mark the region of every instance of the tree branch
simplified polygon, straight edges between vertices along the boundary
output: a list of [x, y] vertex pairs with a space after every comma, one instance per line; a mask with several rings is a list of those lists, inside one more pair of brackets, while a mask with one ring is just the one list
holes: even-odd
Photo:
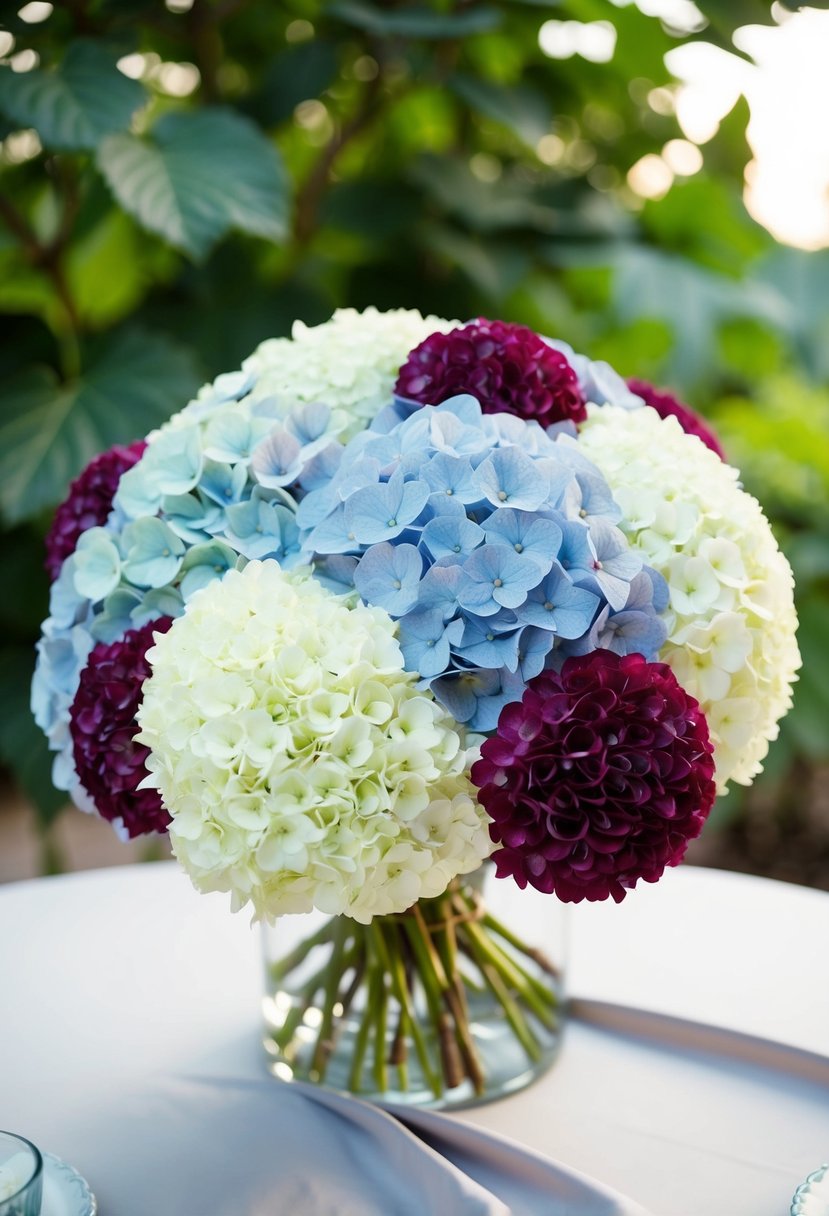
[[295, 204], [293, 229], [294, 239], [299, 248], [308, 244], [318, 227], [318, 211], [336, 161], [346, 146], [372, 123], [379, 113], [378, 102], [382, 86], [382, 68], [375, 78], [368, 82], [361, 104], [354, 115], [337, 129], [324, 147], [298, 192]]

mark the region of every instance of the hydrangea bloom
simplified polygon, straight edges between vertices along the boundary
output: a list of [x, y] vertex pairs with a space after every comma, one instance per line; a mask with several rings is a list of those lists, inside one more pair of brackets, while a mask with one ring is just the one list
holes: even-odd
[[590, 409], [578, 443], [579, 450], [598, 465], [607, 478], [624, 513], [620, 526], [641, 556], [665, 577], [669, 590], [668, 639], [659, 656], [672, 667], [681, 685], [700, 702], [707, 718], [715, 748], [718, 789], [724, 790], [729, 780], [748, 785], [761, 768], [770, 740], [777, 738], [779, 721], [792, 704], [791, 689], [799, 665], [792, 574], [757, 501], [739, 487], [738, 473], [694, 436], [686, 435], [675, 418], [661, 419], [650, 407], [629, 412], [607, 406]]
[[274, 562], [254, 562], [202, 590], [149, 654], [153, 674], [144, 687], [138, 742], [150, 748], [148, 786], [158, 789], [172, 817], [170, 835], [175, 853], [199, 889], [231, 891], [235, 909], [250, 901], [258, 918], [317, 908], [366, 922], [374, 915], [403, 911], [419, 898], [439, 895], [455, 875], [472, 871], [490, 851], [486, 822], [466, 773], [467, 758], [461, 731], [428, 693], [417, 691], [413, 676], [405, 671], [392, 620], [381, 610], [349, 605], [303, 572], [287, 573]]
[[655, 409], [661, 418], [672, 416], [676, 418], [683, 430], [687, 433], [695, 435], [708, 447], [725, 461], [725, 454], [714, 432], [702, 417], [689, 407], [681, 402], [670, 392], [658, 389], [648, 382], [631, 378], [628, 382], [630, 390], [642, 398], [645, 404]]
[[291, 338], [267, 339], [243, 365], [243, 369], [256, 378], [255, 396], [272, 396], [291, 405], [300, 402], [323, 402], [332, 409], [332, 433], [345, 440], [367, 426], [391, 398], [394, 381], [408, 353], [431, 334], [446, 332], [460, 323], [433, 316], [424, 317], [416, 310], [397, 309], [383, 312], [371, 307], [359, 312], [353, 309], [338, 309], [329, 321], [311, 328], [299, 321], [294, 324]]
[[45, 541], [46, 553], [46, 568], [52, 580], [58, 577], [63, 561], [75, 550], [79, 536], [88, 529], [106, 523], [121, 475], [138, 461], [146, 448], [144, 440], [127, 446], [117, 445], [93, 459], [76, 479], [72, 481], [67, 498], [57, 509]]
[[584, 355], [575, 351], [569, 344], [560, 340], [544, 337], [544, 341], [554, 349], [562, 353], [575, 372], [581, 394], [585, 402], [598, 405], [611, 404], [627, 409], [641, 408], [643, 399], [635, 393], [621, 376], [604, 360], [595, 361]]
[[667, 634], [659, 615], [667, 600], [661, 578], [646, 570], [614, 523], [621, 514], [601, 473], [570, 444], [559, 443], [539, 426], [501, 413], [484, 415], [474, 397], [457, 397], [437, 407], [418, 410], [385, 432], [365, 431], [349, 443], [324, 480], [301, 501], [296, 519], [303, 530], [303, 547], [327, 576], [329, 555], [354, 561], [341, 580], [351, 581], [365, 602], [381, 606], [400, 622], [400, 641], [408, 669], [415, 670], [456, 718], [478, 732], [494, 729], [503, 704], [520, 696], [526, 680], [568, 653], [579, 653], [594, 629], [622, 654], [634, 647], [654, 656]]
[[49, 620], [44, 624], [32, 696], [34, 715], [57, 752], [52, 779], [83, 809], [90, 809], [89, 797], [77, 777], [65, 717], [90, 649], [98, 642], [114, 643], [127, 632], [162, 616], [178, 617], [193, 593], [245, 559], [275, 557], [288, 567], [299, 558], [299, 532], [295, 522], [296, 503], [286, 488], [296, 478], [296, 472], [332, 442], [325, 431], [331, 413], [325, 406], [301, 405], [277, 419], [269, 402], [221, 401], [205, 416], [183, 421], [154, 437], [139, 461], [122, 475], [106, 525], [85, 530], [52, 589]]
[[699, 835], [715, 796], [712, 749], [705, 720], [696, 701], [684, 692], [667, 664], [647, 663], [640, 654], [618, 655], [599, 649], [584, 657], [568, 659], [560, 673], [546, 672], [530, 681], [521, 701], [503, 709], [496, 734], [482, 744], [481, 758], [471, 770], [482, 803], [493, 819], [489, 830], [500, 847], [494, 856], [499, 877], [512, 876], [523, 889], [528, 883], [567, 902], [612, 898], [619, 903], [638, 880], [653, 882], [683, 858], [689, 841]]
[[[157, 433], [132, 468], [102, 457], [56, 522], [49, 565], [56, 572], [32, 690], [33, 710], [55, 753], [54, 779], [83, 809], [100, 810], [126, 834], [166, 818], [157, 793], [169, 789], [178, 851], [200, 886], [232, 890], [236, 904], [252, 899], [259, 916], [314, 906], [365, 920], [444, 889], [451, 877], [472, 868], [491, 846], [464, 767], [463, 729], [497, 734], [502, 752], [485, 743], [486, 763], [509, 764], [521, 790], [528, 689], [560, 706], [579, 687], [587, 700], [570, 718], [545, 717], [533, 751], [533, 774], [552, 774], [579, 713], [603, 741], [596, 788], [590, 794], [588, 854], [537, 851], [549, 821], [539, 790], [511, 816], [500, 774], [475, 768], [487, 789], [502, 871], [573, 898], [614, 895], [676, 860], [695, 824], [682, 781], [695, 773], [700, 813], [707, 809], [709, 751], [698, 701], [708, 716], [720, 787], [754, 776], [786, 707], [798, 662], [791, 576], [757, 504], [739, 489], [734, 472], [677, 424], [690, 425], [679, 404], [588, 359], [561, 343], [501, 322], [458, 322], [371, 310], [338, 312], [329, 322], [262, 345], [240, 371], [219, 377]], [[653, 744], [660, 763], [649, 770], [641, 753], [648, 730], [626, 734], [624, 756], [595, 726], [614, 714], [636, 715], [619, 682], [681, 718], [681, 692], [656, 660], [664, 660], [687, 691], [685, 741], [702, 749], [668, 773], [667, 744]], [[146, 669], [142, 648], [161, 618], [179, 618], [188, 614], [155, 648], [163, 659], [145, 729], [155, 751], [151, 778], [134, 794], [148, 742], [135, 744], [133, 719]], [[619, 756], [660, 805], [664, 794], [677, 816], [666, 833], [626, 818], [617, 805]], [[577, 780], [556, 777], [560, 811]], [[193, 636], [199, 648], [179, 651], [168, 638]], [[426, 404], [467, 386], [477, 394]], [[174, 706], [174, 680], [190, 691]], [[162, 740], [162, 709], [175, 728]], [[661, 422], [642, 395], [671, 417]], [[309, 561], [314, 575], [291, 571]]]
[[137, 788], [147, 775], [145, 761], [149, 750], [134, 740], [138, 730], [135, 715], [141, 701], [143, 681], [151, 674], [145, 651], [153, 644], [154, 636], [167, 632], [172, 622], [171, 618], [163, 617], [137, 630], [131, 630], [121, 640], [110, 645], [99, 643], [92, 651], [87, 666], [82, 670], [78, 689], [69, 712], [76, 770], [83, 787], [93, 799], [98, 813], [113, 824], [121, 836], [129, 837], [166, 830], [170, 818], [155, 790]]
[[527, 420], [533, 419], [545, 426], [563, 421], [578, 422], [585, 418], [584, 402], [575, 372], [564, 356], [527, 327], [479, 318], [448, 333], [433, 333], [411, 351], [398, 376], [394, 390], [400, 397], [426, 404], [437, 405], [458, 394], [472, 394], [486, 413], [506, 412]]

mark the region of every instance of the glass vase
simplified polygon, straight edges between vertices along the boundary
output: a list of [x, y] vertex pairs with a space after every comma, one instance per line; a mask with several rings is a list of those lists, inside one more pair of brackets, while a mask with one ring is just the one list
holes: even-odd
[[377, 1101], [442, 1109], [470, 1105], [504, 1096], [528, 1085], [554, 1062], [561, 1039], [564, 1011], [565, 907], [552, 897], [496, 879], [489, 864], [473, 876], [455, 881], [442, 897], [420, 901], [402, 914], [376, 917], [369, 925], [316, 913], [283, 917], [263, 930], [265, 971], [264, 1042], [270, 1072], [279, 1079], [308, 1081]]

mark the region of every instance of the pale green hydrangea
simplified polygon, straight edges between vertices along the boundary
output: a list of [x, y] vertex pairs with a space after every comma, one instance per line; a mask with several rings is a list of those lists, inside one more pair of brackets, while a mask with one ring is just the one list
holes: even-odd
[[402, 912], [420, 898], [439, 896], [456, 875], [472, 872], [492, 850], [485, 811], [476, 803], [462, 730], [430, 694], [416, 689], [416, 675], [405, 670], [393, 623], [383, 610], [356, 605], [327, 591], [304, 570], [287, 573], [275, 561], [254, 561], [196, 593], [184, 614], [147, 654], [154, 672], [145, 685], [138, 740], [150, 748], [147, 784], [157, 788], [172, 817], [170, 835], [174, 851], [198, 889], [230, 891], [234, 910], [250, 902], [258, 919], [317, 909], [367, 922], [375, 915]]
[[791, 687], [800, 664], [791, 570], [757, 501], [739, 486], [738, 471], [724, 463], [697, 438], [684, 432], [674, 418], [661, 419], [651, 407], [630, 412], [614, 406], [590, 407], [578, 441], [579, 449], [598, 465], [607, 478], [625, 517], [619, 525], [647, 562], [663, 575], [669, 584], [668, 640], [660, 653], [685, 689], [700, 701], [714, 741], [718, 788], [723, 792], [729, 780], [748, 785], [761, 769], [770, 741], [777, 737], [779, 721], [792, 705]]
[[371, 306], [361, 312], [354, 309], [338, 309], [328, 322], [312, 327], [295, 321], [291, 338], [266, 339], [243, 365], [244, 370], [257, 376], [254, 397], [271, 396], [294, 403], [320, 401], [332, 408], [332, 432], [344, 442], [366, 427], [391, 398], [398, 372], [411, 350], [435, 332], [448, 332], [460, 323], [433, 316], [424, 317], [416, 310], [398, 309], [382, 312]]

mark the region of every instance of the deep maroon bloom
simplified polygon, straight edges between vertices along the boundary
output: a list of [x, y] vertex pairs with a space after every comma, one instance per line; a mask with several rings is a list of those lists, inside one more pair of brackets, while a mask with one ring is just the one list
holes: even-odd
[[91, 652], [70, 711], [70, 729], [74, 745], [74, 761], [81, 783], [94, 800], [98, 812], [107, 821], [122, 820], [130, 837], [167, 830], [170, 818], [155, 789], [137, 790], [138, 785], [148, 773], [145, 762], [149, 749], [135, 742], [137, 730], [136, 715], [142, 699], [142, 685], [152, 672], [145, 653], [153, 644], [153, 633], [166, 632], [172, 623], [172, 617], [162, 617], [124, 635], [121, 640], [111, 644], [99, 643]]
[[695, 435], [722, 459], [727, 459], [716, 435], [703, 418], [690, 407], [682, 403], [670, 392], [658, 389], [648, 382], [631, 378], [627, 383], [632, 392], [639, 396], [663, 418], [671, 416], [676, 418], [683, 430], [687, 433]]
[[496, 734], [482, 744], [482, 757], [470, 770], [480, 801], [491, 817], [490, 835], [501, 847], [494, 855], [498, 877], [512, 876], [523, 890], [527, 883], [566, 902], [623, 898], [639, 879], [655, 882], [666, 868], [680, 863], [690, 840], [698, 836], [715, 798], [714, 765], [707, 724], [697, 702], [684, 691], [667, 665], [647, 662], [641, 654], [622, 656], [598, 649], [586, 656], [567, 659], [560, 673], [547, 670], [529, 682], [522, 700], [504, 706]]
[[108, 518], [121, 475], [139, 461], [147, 445], [143, 440], [127, 446], [117, 445], [93, 459], [71, 484], [67, 498], [57, 509], [45, 542], [47, 553], [45, 564], [51, 579], [57, 579], [64, 559], [75, 551], [78, 539], [89, 528], [103, 525]]
[[536, 420], [543, 426], [566, 420], [580, 422], [586, 418], [585, 404], [575, 373], [564, 355], [552, 348], [527, 327], [480, 318], [450, 332], [432, 334], [410, 353], [394, 387], [397, 395], [426, 404], [437, 405], [456, 394], [469, 393], [476, 397], [485, 413], [508, 412], [526, 420]]

